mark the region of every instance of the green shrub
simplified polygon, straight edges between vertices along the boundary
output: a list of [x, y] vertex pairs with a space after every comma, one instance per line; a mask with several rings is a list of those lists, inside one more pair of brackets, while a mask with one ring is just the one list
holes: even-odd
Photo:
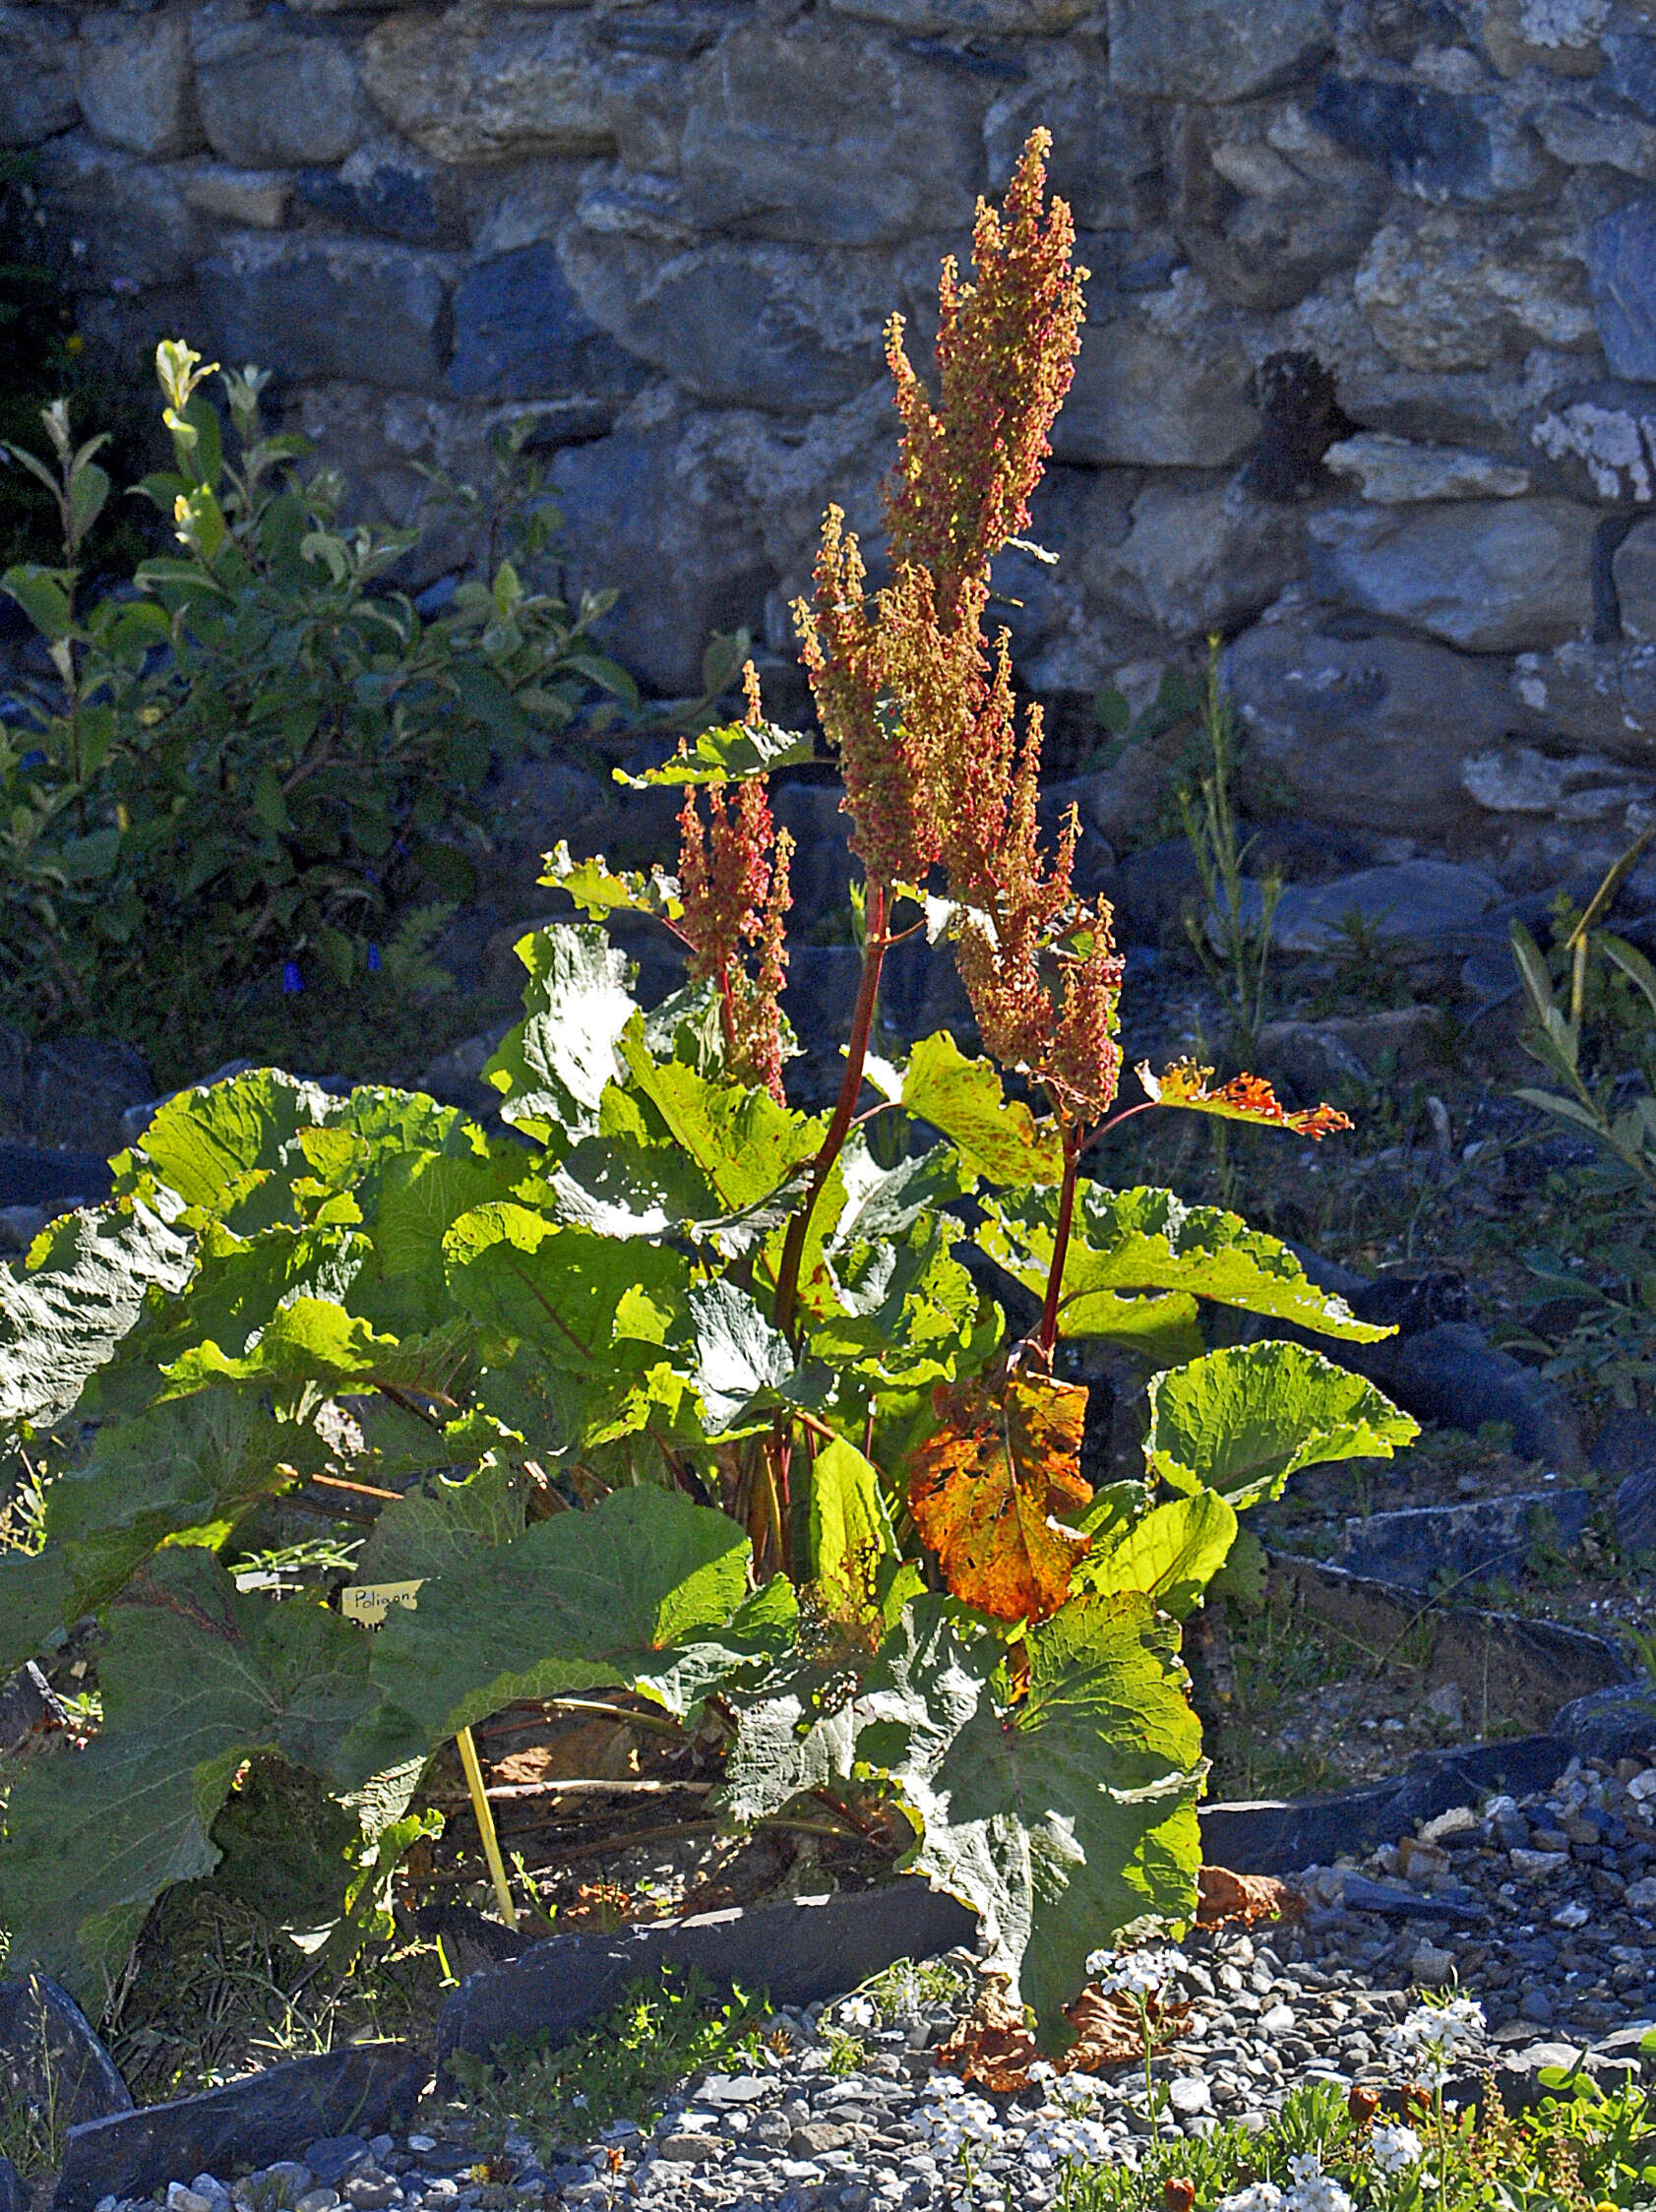
[[[257, 372], [224, 375], [229, 433], [203, 389], [208, 371], [186, 345], [168, 341], [156, 351], [175, 466], [141, 487], [175, 531], [177, 553], [140, 565], [132, 588], [81, 607], [86, 544], [111, 490], [95, 439], [77, 446], [64, 403], [45, 410], [52, 462], [14, 446], [11, 456], [57, 503], [62, 565], [14, 565], [0, 582], [48, 642], [64, 704], [45, 730], [0, 727], [0, 979], [10, 1014], [37, 1027], [119, 1010], [128, 1033], [153, 1034], [202, 1000], [322, 971], [340, 981], [371, 971], [389, 919], [420, 895], [462, 899], [472, 885], [467, 851], [486, 836], [490, 768], [549, 744], [597, 689], [630, 704], [630, 679], [591, 645], [587, 632], [610, 601], [589, 595], [578, 611], [523, 584], [521, 567], [544, 552], [554, 521], [532, 467], [511, 512], [513, 546], [488, 581], [460, 584], [451, 611], [428, 621], [386, 579], [414, 536], [340, 523], [341, 481], [329, 469], [302, 470], [303, 441], [261, 431]], [[501, 459], [525, 465], [510, 438]]]

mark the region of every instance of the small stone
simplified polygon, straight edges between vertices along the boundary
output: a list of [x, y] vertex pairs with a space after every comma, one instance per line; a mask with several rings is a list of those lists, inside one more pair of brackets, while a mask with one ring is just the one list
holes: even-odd
[[179, 2181], [168, 2183], [165, 2202], [168, 2212], [215, 2212], [215, 2197], [205, 2194]]
[[345, 2135], [340, 2137], [320, 2139], [307, 2146], [303, 2153], [303, 2160], [319, 2183], [337, 2185], [354, 2170], [366, 2164], [369, 2158], [368, 2143], [357, 2135]]
[[790, 2136], [787, 2147], [790, 2157], [799, 2160], [818, 2159], [827, 2153], [846, 2149], [856, 2141], [856, 2135], [851, 2128], [834, 2122], [813, 2121], [795, 2128]]
[[1421, 1940], [1410, 1957], [1410, 1974], [1413, 1981], [1423, 1987], [1441, 1987], [1447, 1983], [1454, 1973], [1455, 1965], [1453, 1954], [1433, 1944], [1428, 1940]]
[[701, 2134], [679, 2132], [667, 2135], [657, 2141], [655, 2148], [657, 2158], [671, 2163], [686, 2164], [701, 2164], [715, 2156], [717, 2151], [717, 2140]]
[[1575, 1930], [1586, 1926], [1591, 1916], [1588, 1908], [1577, 1900], [1569, 1900], [1551, 1915], [1551, 1924], [1567, 1930]]
[[347, 2179], [343, 2185], [343, 2196], [354, 2212], [384, 2212], [400, 2194], [398, 2184], [392, 2179], [358, 2176]]
[[1553, 1999], [1545, 1990], [1538, 1988], [1528, 1991], [1522, 1997], [1519, 2008], [1523, 2019], [1542, 2025], [1550, 2024], [1554, 2018], [1555, 2010]]
[[1169, 2086], [1169, 2101], [1174, 2111], [1183, 2119], [1190, 2119], [1212, 2112], [1212, 2099], [1209, 2083], [1201, 2075], [1185, 2075], [1175, 2079]]
[[338, 2191], [331, 2186], [319, 2185], [308, 2190], [295, 2200], [294, 2212], [334, 2212], [341, 2201]]
[[1484, 454], [1420, 443], [1382, 433], [1365, 433], [1336, 443], [1323, 455], [1324, 465], [1335, 474], [1359, 480], [1365, 500], [1379, 505], [1404, 505], [1427, 501], [1483, 497], [1513, 498], [1529, 492], [1532, 483], [1528, 470]]
[[1625, 1892], [1625, 1901], [1628, 1908], [1634, 1912], [1645, 1913], [1656, 1911], [1656, 1876], [1646, 1876], [1629, 1884]]

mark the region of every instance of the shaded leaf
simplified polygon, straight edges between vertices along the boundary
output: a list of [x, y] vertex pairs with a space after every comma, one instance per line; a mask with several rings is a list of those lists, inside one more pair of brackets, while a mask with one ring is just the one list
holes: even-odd
[[1279, 1496], [1288, 1477], [1304, 1467], [1354, 1457], [1390, 1457], [1395, 1446], [1413, 1442], [1419, 1427], [1369, 1382], [1306, 1347], [1280, 1340], [1220, 1350], [1150, 1381], [1150, 1422], [1144, 1449], [1149, 1470], [1183, 1493], [1204, 1488], [1222, 1494], [1238, 1511]]
[[778, 1389], [792, 1378], [795, 1360], [785, 1338], [768, 1322], [750, 1294], [724, 1276], [692, 1288], [689, 1295], [696, 1344], [694, 1379], [705, 1408], [709, 1435], [721, 1435], [738, 1425], [755, 1399]]
[[958, 1599], [1002, 1621], [1040, 1620], [1056, 1612], [1069, 1594], [1071, 1576], [1092, 1539], [1053, 1517], [1084, 1508], [1091, 1490], [1078, 1471], [1087, 1394], [1086, 1388], [1013, 1367], [981, 1382], [938, 1385], [932, 1398], [941, 1427], [914, 1452], [908, 1473], [907, 1500], [922, 1541], [936, 1554], [948, 1586]]
[[434, 1476], [383, 1508], [353, 1570], [355, 1581], [369, 1583], [424, 1580], [453, 1572], [479, 1552], [511, 1541], [524, 1531], [523, 1502], [507, 1468], [487, 1464], [460, 1482]]

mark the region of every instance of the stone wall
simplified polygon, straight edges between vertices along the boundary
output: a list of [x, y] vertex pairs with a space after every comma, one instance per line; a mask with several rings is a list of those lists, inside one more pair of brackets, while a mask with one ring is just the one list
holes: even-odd
[[[1091, 275], [1085, 342], [1035, 525], [1058, 568], [1009, 555], [1004, 575], [1021, 678], [1081, 727], [1101, 682], [1137, 694], [1216, 627], [1274, 789], [1380, 860], [1428, 852], [1493, 860], [1512, 891], [1616, 849], [1656, 801], [1656, 0], [621, 0], [410, 7], [249, 0], [0, 3], [0, 144], [39, 147], [44, 217], [70, 254], [88, 335], [127, 353], [176, 332], [222, 358], [272, 365], [281, 407], [350, 472], [362, 504], [402, 522], [418, 507], [422, 461], [465, 470], [501, 416], [537, 415], [582, 581], [621, 586], [614, 640], [651, 685], [693, 689], [706, 633], [746, 622], [788, 658], [787, 600], [807, 577], [818, 512], [831, 497], [869, 528], [893, 433], [881, 368], [882, 320], [895, 306], [926, 332], [939, 255], [963, 248], [976, 194], [999, 189], [1030, 125], [1049, 125]], [[1118, 838], [1144, 793], [1133, 768], [1095, 786], [1094, 827]]]

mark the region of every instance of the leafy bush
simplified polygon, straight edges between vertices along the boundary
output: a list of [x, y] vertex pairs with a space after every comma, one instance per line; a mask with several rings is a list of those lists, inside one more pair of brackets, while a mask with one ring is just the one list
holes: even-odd
[[[810, 1117], [785, 1099], [786, 835], [774, 832], [764, 778], [803, 743], [750, 710], [650, 775], [685, 788], [679, 876], [627, 877], [559, 852], [549, 874], [588, 912], [648, 911], [688, 948], [687, 988], [645, 1014], [600, 927], [557, 924], [523, 940], [526, 1014], [490, 1066], [512, 1135], [498, 1137], [423, 1098], [369, 1088], [339, 1100], [270, 1070], [173, 1099], [118, 1166], [112, 1200], [51, 1227], [0, 1291], [0, 1421], [55, 1442], [39, 1551], [0, 1561], [0, 1667], [89, 1611], [102, 1619], [103, 1730], [83, 1756], [35, 1762], [13, 1791], [0, 1890], [15, 1966], [39, 1960], [84, 1989], [115, 1970], [153, 1896], [213, 1864], [208, 1831], [241, 1760], [271, 1752], [327, 1778], [363, 1826], [358, 1862], [387, 1866], [433, 1748], [507, 1700], [621, 1684], [726, 1739], [722, 1814], [739, 1826], [819, 1788], [885, 1790], [913, 1826], [908, 1865], [966, 1898], [1053, 2038], [1095, 1945], [1148, 1918], [1183, 1923], [1194, 1909], [1202, 1762], [1178, 1638], [1248, 1510], [1308, 1462], [1386, 1453], [1414, 1428], [1363, 1381], [1295, 1343], [1203, 1350], [1199, 1311], [1213, 1302], [1352, 1340], [1381, 1335], [1315, 1287], [1286, 1246], [1162, 1190], [1108, 1190], [1080, 1173], [1119, 1074], [1109, 919], [1071, 894], [1068, 839], [1049, 866], [1034, 845], [1038, 728], [1013, 745], [1010, 686], [981, 645], [989, 558], [1019, 526], [1067, 376], [1078, 305], [1063, 204], [1045, 214], [1039, 141], [1013, 183], [1009, 224], [979, 214], [976, 288], [944, 277], [943, 417], [932, 416], [891, 339], [906, 433], [893, 500], [896, 581], [868, 602], [855, 547], [830, 513], [805, 649], [868, 869], [863, 980], [843, 1083], [832, 1113]], [[983, 1032], [1029, 1096], [940, 1032], [895, 1066], [867, 1053], [882, 964], [905, 906], [952, 935]], [[367, 1638], [310, 1594], [273, 1605], [230, 1571], [236, 1546], [332, 1532], [352, 1515], [373, 1520], [355, 1571], [367, 1583], [418, 1582], [417, 1603]], [[1113, 1339], [1154, 1368], [1143, 1479], [1091, 1491], [1078, 1467], [1087, 1391], [1053, 1376], [1059, 1337]], [[1339, 1116], [1285, 1116], [1263, 1085], [1182, 1067], [1143, 1079], [1147, 1102], [1323, 1133]], [[956, 1253], [963, 1246], [1043, 1300], [1038, 1332], [1018, 1345]]]
[[57, 502], [62, 566], [14, 565], [0, 581], [49, 645], [64, 702], [45, 729], [0, 727], [0, 969], [10, 1013], [36, 1023], [88, 1018], [142, 983], [146, 1027], [157, 1031], [195, 1001], [306, 962], [343, 978], [366, 971], [389, 916], [424, 886], [462, 898], [473, 881], [465, 846], [483, 835], [491, 764], [545, 745], [596, 687], [631, 701], [631, 682], [586, 637], [609, 600], [589, 595], [577, 612], [523, 585], [521, 565], [543, 551], [553, 521], [532, 471], [513, 512], [515, 542], [488, 582], [461, 584], [451, 611], [429, 622], [385, 579], [414, 536], [339, 523], [340, 481], [332, 470], [299, 471], [303, 441], [261, 431], [257, 371], [224, 375], [231, 437], [203, 390], [209, 371], [183, 343], [156, 349], [175, 466], [141, 487], [174, 527], [179, 553], [140, 565], [132, 588], [80, 608], [85, 546], [111, 491], [96, 438], [77, 446], [64, 403], [46, 409], [51, 464], [17, 445], [9, 453]]

